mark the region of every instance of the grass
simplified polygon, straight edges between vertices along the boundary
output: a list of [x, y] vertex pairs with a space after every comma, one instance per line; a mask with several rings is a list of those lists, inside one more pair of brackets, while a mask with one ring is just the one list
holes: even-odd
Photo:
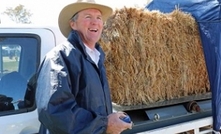
[[16, 61], [14, 57], [11, 59], [8, 57], [3, 57], [3, 70], [7, 71], [6, 70], [8, 71], [6, 72], [18, 71], [18, 67], [19, 61]]

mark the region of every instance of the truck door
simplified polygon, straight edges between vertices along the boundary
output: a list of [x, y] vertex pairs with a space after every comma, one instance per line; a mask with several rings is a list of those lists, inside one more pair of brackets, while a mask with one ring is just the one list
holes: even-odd
[[31, 26], [23, 27], [0, 27], [0, 134], [37, 134], [40, 126], [38, 119], [37, 109], [35, 103], [35, 94], [29, 94], [28, 86], [31, 79], [37, 71], [38, 67], [48, 51], [49, 51], [57, 44], [64, 40], [64, 38], [57, 27], [35, 27]]
[[[33, 133], [33, 130], [38, 131], [39, 123], [37, 119], [36, 113], [30, 112], [36, 110], [36, 106], [32, 103], [34, 105], [27, 105], [25, 102], [25, 95], [27, 87], [27, 82], [28, 84], [30, 78], [36, 73], [38, 66], [40, 62], [40, 43], [41, 41], [39, 35], [29, 34], [0, 34], [0, 133], [15, 134], [23, 134], [22, 131], [25, 133]], [[29, 128], [25, 128], [30, 124]], [[37, 127], [35, 128], [30, 128], [31, 127]]]

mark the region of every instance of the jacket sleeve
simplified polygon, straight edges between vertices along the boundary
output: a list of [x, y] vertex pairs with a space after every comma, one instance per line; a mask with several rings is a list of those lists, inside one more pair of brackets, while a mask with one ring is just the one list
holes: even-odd
[[[39, 73], [37, 83], [36, 98], [36, 102], [38, 109], [39, 116], [39, 120], [43, 125], [45, 127], [49, 130], [51, 134], [98, 134], [105, 133], [106, 129], [107, 121], [107, 116], [101, 116], [98, 114], [89, 111], [83, 108], [79, 107], [76, 102], [75, 97], [72, 93], [71, 87], [73, 87], [77, 89], [79, 85], [71, 85], [69, 78], [69, 74], [68, 70], [61, 53], [52, 53], [47, 55], [39, 69]], [[74, 77], [76, 82], [79, 80], [79, 75], [77, 72]]]

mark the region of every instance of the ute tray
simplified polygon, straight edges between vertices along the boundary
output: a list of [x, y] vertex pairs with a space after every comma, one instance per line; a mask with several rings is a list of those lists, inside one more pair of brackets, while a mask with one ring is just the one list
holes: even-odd
[[176, 99], [172, 99], [170, 100], [157, 102], [143, 105], [142, 104], [138, 105], [133, 105], [129, 106], [119, 105], [115, 103], [111, 103], [113, 104], [113, 109], [116, 111], [129, 111], [134, 110], [145, 109], [161, 107], [165, 106], [174, 105], [178, 104], [185, 103], [192, 101], [196, 101], [203, 100], [211, 99], [211, 92], [208, 92], [208, 93], [197, 95], [193, 95], [182, 97]]

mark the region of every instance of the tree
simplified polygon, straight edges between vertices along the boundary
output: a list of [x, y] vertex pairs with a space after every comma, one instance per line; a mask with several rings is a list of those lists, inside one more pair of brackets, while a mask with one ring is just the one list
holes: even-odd
[[6, 9], [7, 10], [2, 13], [5, 14], [9, 16], [11, 20], [17, 23], [31, 24], [29, 23], [31, 23], [30, 19], [32, 15], [32, 14], [29, 10], [25, 9], [24, 5], [19, 5], [14, 8], [10, 7]]

